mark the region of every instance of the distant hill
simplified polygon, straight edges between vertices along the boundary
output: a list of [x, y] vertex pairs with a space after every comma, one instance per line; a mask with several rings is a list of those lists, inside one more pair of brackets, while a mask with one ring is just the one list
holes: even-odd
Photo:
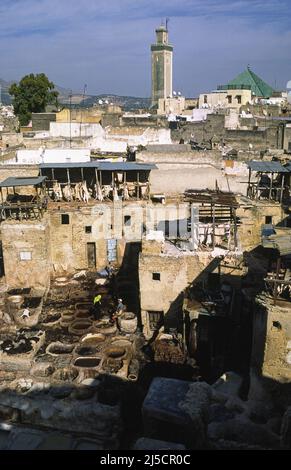
[[[62, 87], [56, 86], [56, 89], [59, 93], [59, 100], [60, 104], [69, 106], [70, 102], [73, 107], [91, 107], [100, 100], [109, 102], [122, 107], [126, 111], [133, 110], [141, 108], [146, 109], [150, 107], [150, 99], [148, 98], [137, 97], [127, 96], [122, 96], [111, 94], [89, 95], [84, 95], [77, 92], [73, 92], [70, 98], [71, 90]], [[9, 87], [14, 82], [7, 82], [4, 80], [0, 79], [1, 94], [0, 101], [4, 104], [11, 104], [11, 98], [8, 92]]]
[[115, 105], [121, 106], [125, 111], [137, 109], [141, 108], [146, 109], [150, 107], [150, 99], [148, 98], [137, 97], [127, 96], [122, 96], [110, 94], [92, 95], [73, 94], [70, 100], [70, 93], [67, 93], [67, 90], [57, 88], [60, 94], [59, 98], [59, 102], [64, 105], [69, 105], [71, 100], [72, 106], [90, 107], [99, 102], [99, 100], [106, 101]]

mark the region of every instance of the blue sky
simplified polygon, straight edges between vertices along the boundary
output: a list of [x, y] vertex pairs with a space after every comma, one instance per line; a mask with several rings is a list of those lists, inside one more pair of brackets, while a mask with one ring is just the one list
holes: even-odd
[[290, 0], [117, 0], [0, 0], [0, 54], [1, 60], [0, 77], [7, 80], [16, 80], [28, 73], [44, 72], [57, 84], [77, 91], [82, 90], [86, 82], [89, 94], [110, 93], [139, 96], [150, 96], [150, 45], [155, 39], [154, 31], [163, 18], [169, 17], [170, 42], [174, 45], [174, 88], [189, 96], [195, 96], [202, 92], [213, 89], [233, 78], [250, 64], [253, 70], [271, 85], [283, 89], [291, 78], [291, 4]]

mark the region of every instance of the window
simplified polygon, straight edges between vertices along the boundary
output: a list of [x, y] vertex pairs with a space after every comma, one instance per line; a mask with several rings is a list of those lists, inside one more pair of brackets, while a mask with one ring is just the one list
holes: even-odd
[[272, 224], [272, 216], [265, 216], [265, 224]]
[[24, 251], [20, 252], [20, 260], [23, 261], [28, 261], [32, 259], [32, 252], [28, 251]]
[[68, 225], [70, 223], [69, 216], [68, 214], [61, 214], [61, 224], [66, 225]]
[[92, 226], [85, 226], [85, 233], [87, 234], [91, 234], [92, 232]]
[[231, 104], [232, 102], [232, 96], [231, 95], [227, 95], [228, 104]]
[[127, 215], [125, 216], [124, 217], [124, 225], [127, 226], [131, 226], [131, 216]]
[[239, 104], [241, 104], [242, 100], [242, 99], [241, 95], [237, 95], [236, 97], [238, 105]]
[[155, 330], [160, 327], [163, 321], [163, 312], [161, 311], [150, 311], [148, 312], [149, 318], [149, 325], [151, 330]]
[[152, 273], [152, 279], [156, 281], [160, 281], [160, 273]]
[[207, 104], [208, 103], [208, 99], [207, 95], [204, 95], [204, 104]]

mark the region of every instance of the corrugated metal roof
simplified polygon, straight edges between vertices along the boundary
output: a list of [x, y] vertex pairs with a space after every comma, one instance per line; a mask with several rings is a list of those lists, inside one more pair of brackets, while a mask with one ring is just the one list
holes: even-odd
[[9, 187], [28, 186], [35, 186], [40, 184], [44, 182], [47, 178], [46, 176], [41, 176], [37, 177], [10, 177], [6, 179], [0, 183], [0, 187]]
[[100, 162], [99, 165], [98, 169], [102, 171], [143, 171], [141, 170], [149, 171], [157, 168], [158, 167], [154, 164], [137, 163], [133, 162]]
[[85, 168], [89, 167], [94, 168], [98, 168], [99, 166], [99, 162], [95, 162], [91, 161], [92, 162], [82, 162], [84, 163], [78, 162], [74, 163], [70, 162], [66, 163], [42, 163], [39, 165], [40, 169], [55, 169], [62, 168], [67, 169], [67, 168], [71, 169], [76, 168]]
[[261, 172], [278, 173], [287, 173], [288, 171], [280, 162], [274, 161], [251, 161], [247, 163], [247, 167], [253, 171]]
[[40, 169], [56, 169], [61, 168], [65, 169], [82, 168], [95, 168], [102, 171], [149, 171], [157, 168], [156, 164], [149, 164], [130, 162], [89, 162], [85, 163], [53, 163], [41, 164], [39, 165]]

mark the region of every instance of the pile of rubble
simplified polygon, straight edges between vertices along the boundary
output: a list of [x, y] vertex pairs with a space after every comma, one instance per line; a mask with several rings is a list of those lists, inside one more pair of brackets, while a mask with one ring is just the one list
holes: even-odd
[[[166, 441], [168, 448], [174, 449], [176, 445], [191, 449], [240, 450], [249, 450], [286, 449], [291, 447], [291, 432], [290, 407], [286, 410], [285, 414], [280, 410], [275, 409], [269, 402], [251, 399], [244, 401], [239, 396], [242, 383], [242, 378], [234, 372], [228, 372], [211, 386], [203, 382], [189, 382], [165, 378], [155, 378], [152, 383], [143, 405], [143, 418], [145, 438], [149, 449], [163, 449]], [[141, 448], [141, 442], [137, 441], [136, 448]]]

